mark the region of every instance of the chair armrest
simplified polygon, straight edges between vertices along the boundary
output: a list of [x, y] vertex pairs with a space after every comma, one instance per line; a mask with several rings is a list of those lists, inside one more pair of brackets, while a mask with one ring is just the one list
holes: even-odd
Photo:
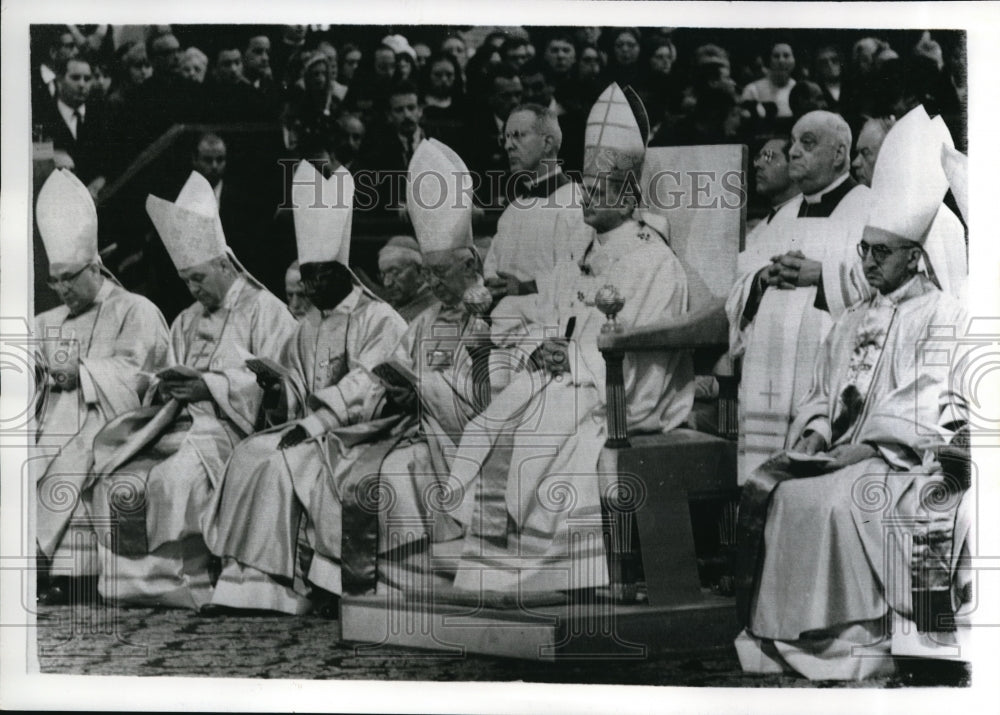
[[729, 330], [724, 298], [716, 298], [700, 309], [659, 323], [613, 333], [603, 333], [598, 336], [598, 348], [603, 352], [640, 352], [711, 348], [728, 350]]

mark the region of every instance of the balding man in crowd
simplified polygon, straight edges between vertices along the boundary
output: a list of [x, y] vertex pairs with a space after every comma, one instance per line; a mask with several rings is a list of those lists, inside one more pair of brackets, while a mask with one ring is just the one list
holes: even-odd
[[855, 248], [868, 213], [867, 189], [849, 177], [851, 132], [842, 116], [820, 110], [806, 114], [793, 126], [787, 172], [802, 193], [780, 211], [739, 257], [738, 278], [727, 303], [732, 355], [744, 357], [740, 397], [740, 425], [739, 476], [741, 483], [757, 465], [783, 445], [794, 406], [809, 387], [815, 355], [830, 326], [846, 307], [870, 295]]
[[[552, 109], [534, 104], [525, 104], [514, 109], [508, 117], [504, 134], [504, 147], [508, 157], [512, 174], [521, 178], [518, 195], [505, 209], [498, 223], [497, 230], [484, 261], [485, 282], [497, 302], [492, 312], [495, 342], [505, 348], [513, 337], [520, 334], [527, 323], [536, 321], [536, 299], [539, 281], [550, 275], [558, 263], [581, 259], [594, 234], [583, 220], [581, 187], [564, 175], [557, 159], [563, 139], [558, 119]], [[495, 387], [503, 387], [510, 376], [496, 364], [491, 372]]]
[[[935, 270], [933, 280], [941, 290], [961, 299], [965, 296], [968, 271], [968, 263], [964, 229], [959, 219], [943, 202], [930, 226], [923, 248]], [[870, 187], [881, 147], [887, 135], [896, 122], [891, 118], [872, 118], [865, 122], [858, 137], [856, 155], [852, 164], [853, 173], [858, 182]], [[926, 113], [921, 104], [909, 112]], [[944, 122], [939, 117], [933, 122]]]
[[418, 244], [414, 238], [407, 236], [395, 236], [379, 251], [378, 264], [386, 301], [409, 323], [437, 300], [424, 280], [423, 273], [423, 257]]

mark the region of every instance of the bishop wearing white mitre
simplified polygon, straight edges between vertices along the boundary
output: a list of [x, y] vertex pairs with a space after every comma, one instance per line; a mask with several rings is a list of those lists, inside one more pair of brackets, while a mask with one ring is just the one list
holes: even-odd
[[302, 161], [293, 177], [293, 216], [300, 269], [307, 297], [316, 308], [305, 316], [286, 347], [277, 375], [261, 371], [258, 378], [278, 395], [279, 404], [267, 412], [272, 422], [282, 425], [243, 441], [234, 451], [220, 484], [206, 535], [208, 546], [223, 559], [223, 568], [212, 599], [213, 606], [237, 609], [265, 609], [297, 614], [328, 603], [325, 593], [341, 593], [337, 553], [323, 547], [340, 532], [339, 513], [328, 510], [335, 501], [327, 491], [335, 489], [327, 453], [337, 454], [341, 446], [329, 428], [337, 416], [362, 408], [346, 401], [374, 389], [370, 371], [388, 358], [406, 330], [406, 323], [396, 311], [364, 288], [348, 268], [354, 189], [352, 175], [342, 166], [326, 180], [310, 162]]
[[[464, 502], [456, 514], [467, 529], [466, 545], [455, 581], [456, 588], [507, 591], [542, 591], [601, 586], [609, 582], [601, 528], [601, 500], [616, 478], [599, 473], [598, 460], [607, 435], [606, 368], [596, 340], [607, 320], [596, 304], [602, 295], [622, 299], [616, 321], [629, 329], [680, 315], [688, 310], [688, 281], [681, 264], [661, 235], [634, 218], [648, 129], [644, 108], [635, 93], [612, 84], [600, 96], [590, 113], [586, 130], [583, 218], [597, 234], [578, 261], [563, 261], [538, 290], [538, 322], [530, 326], [538, 366], [523, 369], [466, 430], [451, 468], [453, 481], [464, 488]], [[663, 433], [678, 426], [688, 417], [694, 397], [693, 370], [689, 353], [627, 355], [623, 366], [629, 432]]]
[[[95, 540], [88, 513], [91, 485], [92, 444], [96, 434], [111, 418], [139, 407], [152, 371], [165, 365], [168, 341], [167, 326], [159, 310], [146, 298], [126, 291], [99, 261], [97, 212], [89, 191], [70, 171], [57, 169], [49, 176], [39, 193], [36, 209], [38, 227], [49, 261], [49, 282], [63, 304], [36, 316], [35, 323], [45, 375], [38, 417], [37, 453], [29, 463], [37, 484], [38, 510], [36, 537], [39, 551], [58, 573], [75, 576], [97, 576]], [[46, 596], [55, 598], [55, 586]]]
[[209, 552], [204, 543], [202, 526], [225, 463], [235, 445], [256, 429], [264, 393], [246, 362], [255, 357], [276, 360], [297, 324], [285, 305], [244, 270], [226, 244], [213, 191], [205, 178], [193, 171], [174, 203], [149, 195], [145, 207], [173, 262], [196, 301], [179, 314], [171, 326], [169, 368], [160, 371], [146, 396], [147, 407], [111, 422], [95, 440], [95, 512], [111, 523], [110, 545], [109, 568], [102, 573], [98, 588], [105, 598], [115, 602], [197, 608], [210, 599]]

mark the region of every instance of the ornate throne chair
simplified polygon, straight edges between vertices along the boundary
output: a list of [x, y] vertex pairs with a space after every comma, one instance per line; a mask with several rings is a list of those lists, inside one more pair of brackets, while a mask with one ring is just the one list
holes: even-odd
[[[735, 278], [737, 255], [744, 245], [746, 221], [745, 182], [748, 150], [743, 145], [715, 145], [648, 149], [642, 184], [645, 209], [667, 220], [670, 245], [687, 269], [690, 291], [690, 311], [684, 316], [641, 328], [604, 333], [599, 340], [607, 370], [608, 438], [602, 458], [602, 469], [619, 475], [617, 497], [606, 505], [610, 534], [609, 563], [617, 597], [628, 602], [634, 597], [635, 583], [643, 573], [651, 607], [696, 604], [706, 597], [703, 589], [725, 572], [725, 548], [732, 543], [735, 503], [738, 492], [736, 473], [737, 378], [728, 357], [728, 324], [723, 305]], [[715, 429], [703, 431], [684, 428], [665, 434], [629, 435], [626, 428], [622, 365], [627, 353], [692, 350], [698, 381], [713, 388], [709, 402], [717, 414]], [[726, 591], [725, 577], [721, 579], [722, 592]]]

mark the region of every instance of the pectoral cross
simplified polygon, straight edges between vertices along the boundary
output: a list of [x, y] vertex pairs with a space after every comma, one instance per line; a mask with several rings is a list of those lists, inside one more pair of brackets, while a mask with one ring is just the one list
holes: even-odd
[[325, 387], [331, 378], [330, 370], [335, 361], [340, 357], [339, 353], [335, 354], [332, 347], [328, 345], [326, 348], [326, 357], [317, 364], [317, 369], [315, 377], [317, 387]]
[[202, 340], [196, 342], [199, 348], [196, 354], [189, 354], [189, 360], [193, 362], [193, 366], [199, 369], [207, 366], [214, 350], [214, 343]]
[[768, 389], [767, 391], [762, 391], [760, 394], [767, 397], [768, 401], [768, 408], [772, 408], [772, 398], [780, 396], [781, 393], [773, 391], [773, 381], [769, 380]]

